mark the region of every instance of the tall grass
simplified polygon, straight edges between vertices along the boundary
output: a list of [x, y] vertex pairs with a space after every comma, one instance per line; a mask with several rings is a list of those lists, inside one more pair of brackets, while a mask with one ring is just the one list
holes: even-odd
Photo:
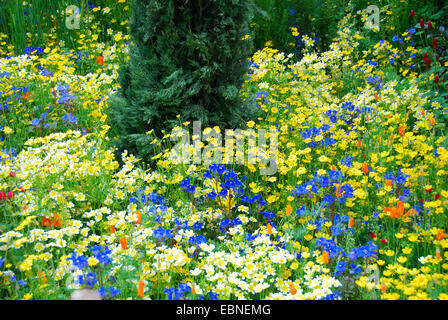
[[[55, 39], [62, 40], [69, 44], [74, 42], [77, 30], [71, 30], [67, 28], [65, 24], [66, 18], [66, 8], [74, 3], [68, 0], [34, 0], [29, 2], [18, 0], [2, 0], [0, 7], [0, 17], [1, 21], [0, 28], [0, 32], [4, 33], [8, 35], [16, 53], [21, 53], [27, 46], [39, 47], [48, 42]], [[79, 0], [77, 5], [81, 10], [81, 15], [85, 8], [85, 0]]]

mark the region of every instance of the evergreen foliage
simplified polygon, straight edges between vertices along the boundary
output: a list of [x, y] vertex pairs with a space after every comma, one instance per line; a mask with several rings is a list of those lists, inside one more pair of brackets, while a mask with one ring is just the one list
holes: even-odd
[[239, 94], [239, 90], [248, 71], [248, 58], [251, 53], [251, 40], [241, 40], [247, 33], [252, 10], [250, 0], [132, 0], [133, 15], [130, 21], [130, 33], [133, 41], [130, 51], [130, 59], [122, 65], [119, 72], [120, 90], [119, 97], [112, 100], [109, 117], [112, 126], [119, 136], [117, 143], [118, 151], [128, 150], [148, 162], [153, 153], [150, 136], [145, 133], [152, 129], [159, 138], [164, 130], [167, 134], [179, 121], [175, 115], [181, 115], [181, 121], [201, 121], [203, 125], [217, 125], [223, 128], [240, 126], [248, 114], [248, 106], [244, 106]]

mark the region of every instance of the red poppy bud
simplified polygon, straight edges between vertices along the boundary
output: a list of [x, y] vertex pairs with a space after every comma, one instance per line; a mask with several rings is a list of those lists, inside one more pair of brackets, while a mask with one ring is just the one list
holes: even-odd
[[438, 43], [437, 38], [434, 38], [432, 44], [432, 48], [435, 50], [439, 49], [438, 48]]
[[437, 74], [434, 79], [434, 82], [437, 83], [439, 82], [439, 77]]
[[425, 51], [424, 55], [424, 59], [428, 59], [428, 55]]
[[424, 199], [420, 199], [420, 203], [423, 204], [424, 204], [425, 200], [424, 202]]
[[382, 239], [381, 242], [382, 244], [386, 244], [386, 240], [384, 239]]
[[439, 62], [439, 57], [440, 56], [436, 55], [436, 61]]
[[435, 200], [437, 200], [441, 198], [441, 195], [440, 194], [436, 194], [435, 196]]
[[427, 26], [428, 26], [428, 30], [431, 31], [432, 31], [433, 28], [432, 23], [431, 21], [428, 21]]
[[420, 25], [422, 29], [425, 27], [425, 24], [423, 19], [420, 20]]
[[448, 95], [447, 93], [446, 99], [448, 100]]
[[413, 19], [415, 16], [416, 15], [414, 9], [413, 11], [412, 9], [410, 14]]
[[376, 237], [375, 233], [371, 232], [370, 235], [370, 236], [372, 239], [376, 238]]

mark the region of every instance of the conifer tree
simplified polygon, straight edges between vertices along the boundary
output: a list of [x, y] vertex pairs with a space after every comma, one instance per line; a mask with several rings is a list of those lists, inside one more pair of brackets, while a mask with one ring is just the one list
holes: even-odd
[[217, 125], [223, 128], [241, 126], [248, 111], [244, 107], [239, 94], [239, 90], [248, 71], [248, 58], [251, 52], [251, 41], [242, 39], [249, 31], [248, 26], [252, 10], [250, 0], [132, 0], [133, 13], [130, 22], [130, 33], [132, 41], [129, 54], [129, 60], [120, 66], [119, 75], [120, 88], [119, 96], [111, 101], [109, 116], [112, 128], [118, 133], [117, 147], [119, 152], [126, 150], [149, 162], [153, 151], [150, 137], [145, 133], [152, 129], [160, 137], [163, 129], [167, 133], [180, 122], [176, 115], [181, 115], [181, 121], [201, 121], [203, 125]]

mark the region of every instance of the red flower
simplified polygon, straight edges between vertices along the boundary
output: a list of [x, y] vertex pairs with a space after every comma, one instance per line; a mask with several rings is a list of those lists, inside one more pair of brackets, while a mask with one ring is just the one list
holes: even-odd
[[6, 193], [4, 192], [0, 192], [0, 200], [2, 201], [6, 200]]
[[420, 20], [420, 25], [422, 29], [425, 27], [425, 24], [423, 19]]
[[10, 191], [7, 193], [7, 198], [10, 199], [15, 195], [14, 192]]
[[424, 60], [425, 65], [426, 69], [429, 69], [431, 65], [430, 59], [427, 57], [425, 57]]
[[413, 19], [415, 16], [416, 15], [414, 9], [413, 11], [412, 9], [410, 14]]
[[431, 31], [432, 31], [433, 28], [431, 20], [430, 22], [429, 20], [427, 24], [428, 26], [428, 30]]
[[441, 195], [440, 194], [436, 194], [435, 196], [435, 200], [437, 200], [441, 198]]
[[381, 242], [382, 244], [386, 244], [386, 240], [384, 239], [382, 239]]
[[55, 227], [61, 227], [61, 223], [60, 220], [59, 215], [55, 214], [53, 214], [52, 221], [53, 219], [53, 223]]
[[43, 218], [42, 222], [42, 226], [50, 228], [52, 224], [50, 220], [46, 217], [44, 218]]
[[375, 233], [371, 232], [370, 235], [370, 236], [372, 239], [376, 238], [376, 237]]
[[438, 43], [437, 38], [434, 38], [432, 42], [432, 48], [435, 50], [439, 49], [438, 48]]
[[436, 84], [439, 83], [439, 77], [437, 74], [434, 79], [434, 81]]
[[439, 57], [436, 53], [436, 61], [439, 62]]
[[12, 170], [9, 174], [10, 177], [14, 177], [15, 175], [15, 174]]
[[101, 56], [97, 56], [96, 59], [96, 63], [100, 65], [101, 66], [103, 65], [104, 61], [103, 57]]

